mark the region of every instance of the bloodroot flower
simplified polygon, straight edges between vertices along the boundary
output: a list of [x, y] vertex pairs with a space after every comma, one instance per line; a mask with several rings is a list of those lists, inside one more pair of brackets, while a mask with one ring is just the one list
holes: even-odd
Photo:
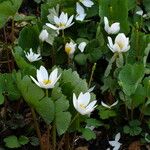
[[37, 61], [41, 59], [41, 55], [39, 54], [34, 53], [31, 47], [29, 51], [30, 52], [24, 52], [27, 59], [31, 62]]
[[82, 91], [77, 99], [76, 96], [73, 92], [73, 104], [76, 110], [82, 115], [90, 114], [95, 108], [96, 106], [95, 105], [97, 101], [95, 100], [91, 102], [90, 101], [91, 96], [89, 92], [84, 93], [83, 95]]
[[120, 28], [120, 23], [118, 22], [113, 23], [110, 27], [109, 24], [109, 22], [107, 17], [104, 17], [104, 27], [105, 31], [109, 34], [115, 34], [119, 32]]
[[54, 88], [54, 87], [56, 83], [60, 77], [61, 75], [58, 76], [58, 70], [57, 68], [53, 70], [49, 76], [48, 77], [48, 72], [45, 68], [44, 66], [41, 66], [39, 70], [37, 70], [37, 80], [32, 77], [33, 76], [30, 76], [33, 81], [40, 87], [46, 89]]
[[76, 42], [75, 44], [72, 40], [70, 43], [66, 43], [65, 47], [65, 51], [70, 58], [72, 58], [76, 48]]
[[109, 44], [107, 44], [109, 48], [112, 52], [127, 52], [130, 48], [129, 42], [129, 38], [124, 35], [126, 34], [122, 33], [119, 33], [115, 39], [115, 43], [113, 45], [112, 38], [110, 37], [108, 37], [108, 40]]
[[67, 28], [68, 28], [74, 24], [72, 21], [74, 16], [73, 15], [69, 18], [68, 19], [68, 14], [63, 12], [62, 12], [58, 18], [58, 16], [54, 16], [54, 21], [55, 25], [48, 23], [46, 23], [46, 25], [54, 30], [58, 30], [57, 31], [66, 29]]

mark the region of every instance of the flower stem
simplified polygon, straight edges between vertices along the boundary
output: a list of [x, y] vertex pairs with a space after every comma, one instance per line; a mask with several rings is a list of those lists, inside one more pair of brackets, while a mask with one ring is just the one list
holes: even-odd
[[41, 137], [41, 133], [39, 127], [39, 125], [37, 121], [36, 114], [33, 108], [31, 108], [32, 117], [33, 117], [34, 124], [36, 131], [38, 137], [40, 142], [40, 146], [41, 150], [44, 150], [43, 143]]
[[93, 65], [91, 74], [90, 79], [88, 84], [89, 88], [90, 88], [93, 77], [95, 69], [96, 69], [96, 63], [93, 64], [95, 65]]
[[63, 29], [62, 31], [62, 36], [65, 44], [65, 34]]
[[46, 89], [46, 97], [48, 97], [48, 89]]

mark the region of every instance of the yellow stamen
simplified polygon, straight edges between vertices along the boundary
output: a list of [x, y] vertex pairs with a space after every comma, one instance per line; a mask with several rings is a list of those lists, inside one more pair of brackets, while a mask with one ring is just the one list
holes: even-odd
[[82, 104], [80, 104], [80, 107], [83, 109], [87, 108]]
[[60, 23], [59, 22], [58, 27], [64, 27], [67, 26], [63, 23]]
[[65, 52], [69, 55], [71, 51], [71, 47], [66, 46], [65, 48]]
[[123, 50], [124, 44], [125, 43], [120, 42], [117, 43], [121, 50], [122, 48]]
[[43, 80], [43, 83], [46, 85], [51, 83], [51, 80]]

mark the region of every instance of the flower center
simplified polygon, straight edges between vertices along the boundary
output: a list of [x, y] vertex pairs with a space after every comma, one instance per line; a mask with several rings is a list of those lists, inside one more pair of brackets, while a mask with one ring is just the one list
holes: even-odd
[[123, 42], [117, 42], [117, 43], [121, 50], [122, 48], [123, 50], [124, 44]]
[[58, 26], [58, 27], [62, 27], [60, 28], [67, 26], [63, 23], [59, 23]]
[[51, 83], [51, 80], [43, 80], [43, 83], [46, 85]]
[[71, 51], [71, 47], [65, 47], [65, 50], [68, 55], [69, 55]]
[[84, 104], [80, 104], [80, 106], [82, 109], [86, 109], [85, 105]]

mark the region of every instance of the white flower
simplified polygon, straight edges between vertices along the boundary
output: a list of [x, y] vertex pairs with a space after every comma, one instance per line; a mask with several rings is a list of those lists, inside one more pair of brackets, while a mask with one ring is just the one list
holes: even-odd
[[93, 7], [91, 6], [95, 4], [90, 0], [78, 0], [86, 7]]
[[111, 105], [109, 105], [105, 104], [102, 100], [101, 103], [102, 106], [110, 109], [114, 106], [118, 104], [118, 101], [115, 102]]
[[108, 40], [109, 44], [107, 44], [111, 51], [114, 52], [127, 52], [130, 48], [129, 42], [129, 38], [124, 35], [126, 34], [122, 33], [119, 33], [115, 39], [115, 43], [113, 45], [112, 38], [110, 37], [108, 37]]
[[77, 2], [76, 5], [76, 9], [77, 15], [76, 16], [76, 20], [83, 21], [86, 15], [86, 14], [83, 7]]
[[86, 42], [81, 42], [78, 47], [81, 52], [84, 52], [85, 48], [87, 44]]
[[54, 21], [55, 25], [54, 25], [50, 23], [46, 23], [46, 25], [54, 30], [59, 30], [57, 31], [62, 30], [63, 30], [73, 25], [75, 23], [72, 23], [73, 18], [74, 16], [73, 15], [69, 18], [68, 19], [68, 14], [63, 12], [62, 12], [58, 18], [58, 16], [54, 16]]
[[136, 12], [136, 14], [142, 16], [143, 14], [143, 10], [140, 10]]
[[54, 87], [56, 83], [60, 77], [61, 75], [58, 76], [58, 70], [57, 68], [53, 70], [49, 76], [48, 77], [48, 73], [46, 69], [44, 68], [46, 67], [41, 66], [39, 70], [37, 70], [37, 80], [35, 79], [31, 76], [30, 76], [33, 81], [40, 87], [46, 89], [54, 88]]
[[65, 47], [65, 51], [71, 59], [71, 57], [72, 57], [75, 51], [76, 47], [76, 42], [75, 44], [72, 40], [70, 43], [66, 43]]
[[76, 96], [73, 92], [73, 104], [75, 108], [80, 114], [84, 115], [88, 114], [88, 115], [94, 110], [96, 106], [95, 105], [97, 101], [95, 100], [90, 103], [89, 104], [91, 96], [89, 92], [84, 93], [83, 95], [82, 91], [77, 99]]
[[144, 18], [148, 17], [147, 16], [147, 14], [145, 14], [144, 15], [143, 10], [140, 10], [136, 12], [136, 14], [142, 16]]
[[42, 42], [47, 41], [47, 40], [49, 36], [49, 35], [46, 29], [42, 30], [39, 36], [39, 38]]
[[109, 34], [115, 34], [119, 32], [120, 30], [120, 23], [118, 22], [113, 23], [110, 27], [109, 24], [109, 22], [107, 17], [104, 17], [104, 27], [105, 31]]
[[117, 135], [116, 133], [115, 140], [113, 141], [109, 141], [109, 143], [113, 148], [114, 146], [113, 150], [119, 150], [119, 149], [122, 144], [119, 142], [121, 135], [119, 132]]
[[29, 52], [26, 52], [24, 51], [26, 58], [31, 62], [37, 61], [41, 59], [41, 58], [40, 54], [37, 54], [32, 51], [32, 48], [30, 48]]

